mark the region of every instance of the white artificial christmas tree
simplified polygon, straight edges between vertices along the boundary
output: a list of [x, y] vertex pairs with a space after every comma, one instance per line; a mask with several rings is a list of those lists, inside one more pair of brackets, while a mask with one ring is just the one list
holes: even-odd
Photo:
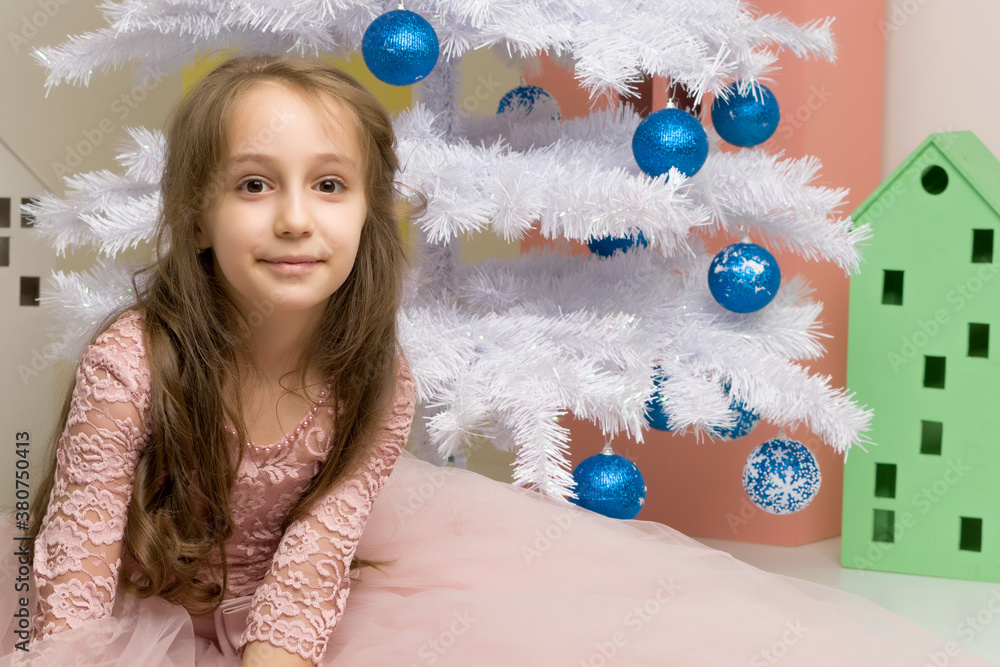
[[[406, 8], [430, 20], [440, 42], [440, 58], [420, 87], [420, 101], [396, 119], [403, 186], [425, 192], [430, 204], [419, 225], [419, 258], [400, 320], [401, 341], [418, 382], [419, 404], [414, 430], [423, 457], [443, 461], [471, 435], [486, 436], [500, 449], [517, 449], [513, 481], [555, 496], [571, 496], [567, 430], [558, 420], [568, 413], [596, 422], [609, 437], [622, 433], [641, 442], [656, 372], [668, 377], [661, 390], [674, 429], [712, 435], [734, 423], [722, 383], [761, 418], [790, 429], [802, 424], [840, 452], [864, 441], [871, 414], [823, 376], [812, 376], [796, 362], [821, 356], [816, 305], [801, 278], [786, 278], [769, 306], [750, 314], [731, 313], [714, 301], [706, 284], [710, 261], [693, 230], [747, 234], [760, 244], [856, 270], [868, 228], [837, 216], [847, 192], [810, 185], [821, 166], [814, 158], [787, 159], [756, 148], [724, 153], [709, 130], [711, 149], [702, 169], [689, 178], [675, 170], [654, 178], [640, 171], [631, 152], [632, 135], [642, 119], [628, 106], [562, 122], [521, 122], [500, 116], [484, 119], [464, 116], [457, 101], [457, 60], [469, 50], [488, 47], [524, 66], [544, 52], [564, 62], [593, 96], [628, 96], [643, 76], [664, 76], [698, 102], [707, 94], [721, 95], [732, 81], [765, 80], [781, 47], [801, 56], [834, 57], [829, 18], [799, 27], [777, 16], [760, 16], [738, 0], [575, 1], [408, 0]], [[88, 82], [92, 72], [132, 66], [172, 72], [208, 53], [230, 49], [304, 55], [347, 55], [359, 49], [366, 27], [397, 3], [336, 0], [125, 0], [101, 5], [108, 27], [35, 52], [48, 69], [47, 85]], [[137, 128], [120, 158], [124, 173], [98, 172], [68, 176], [65, 197], [43, 197], [35, 209], [37, 232], [48, 236], [58, 251], [89, 244], [108, 257], [86, 275], [55, 274], [43, 298], [58, 319], [58, 331], [75, 336], [58, 354], [74, 360], [95, 322], [130, 294], [130, 269], [113, 261], [118, 252], [150, 240], [156, 219], [163, 140], [160, 132]], [[582, 240], [643, 234], [649, 246], [608, 257], [572, 257], [536, 251], [512, 260], [459, 263], [456, 239], [465, 233], [495, 234], [511, 242], [535, 227], [547, 238]]]

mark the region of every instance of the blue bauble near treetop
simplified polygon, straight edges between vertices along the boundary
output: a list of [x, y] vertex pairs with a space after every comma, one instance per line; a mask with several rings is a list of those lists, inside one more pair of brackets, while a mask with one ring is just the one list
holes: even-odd
[[432, 25], [418, 14], [405, 10], [394, 10], [377, 17], [366, 30], [362, 42], [362, 56], [368, 68], [376, 78], [391, 85], [400, 86], [411, 85], [421, 80], [431, 72], [439, 56], [439, 43]]
[[561, 117], [559, 105], [555, 99], [543, 88], [533, 85], [522, 85], [507, 92], [500, 100], [497, 111], [497, 115], [508, 119], [520, 121], [559, 121]]
[[718, 303], [728, 310], [739, 313], [750, 313], [761, 309], [770, 303], [778, 291], [781, 279], [780, 269], [776, 260], [766, 249], [756, 244], [744, 242], [730, 245], [719, 252], [711, 263], [708, 273], [708, 284], [712, 295]]
[[780, 112], [777, 100], [768, 88], [761, 84], [751, 84], [743, 94], [739, 94], [737, 84], [733, 83], [727, 89], [728, 94], [727, 99], [718, 96], [713, 103], [711, 112], [713, 124], [717, 133], [726, 141], [734, 146], [747, 147], [756, 146], [772, 136], [780, 123]]
[[654, 377], [654, 384], [656, 391], [645, 404], [646, 421], [649, 426], [657, 430], [669, 432], [673, 430], [670, 422], [671, 418], [670, 414], [664, 409], [662, 399], [661, 389], [664, 382], [669, 378], [659, 375]]
[[638, 245], [644, 247], [648, 246], [647, 242], [640, 230], [635, 239], [628, 237], [613, 237], [609, 236], [591, 240], [587, 244], [592, 253], [602, 257], [610, 257], [616, 252], [626, 252], [633, 247]]
[[572, 501], [583, 508], [617, 519], [634, 519], [643, 507], [646, 494], [646, 486], [641, 473], [636, 465], [626, 458], [616, 454], [603, 452], [583, 460], [573, 471], [574, 484], [572, 490], [578, 497]]
[[751, 501], [766, 512], [774, 514], [789, 514], [805, 508], [817, 494], [821, 483], [821, 476], [818, 464], [814, 456], [801, 442], [783, 438], [775, 438], [760, 445], [750, 453], [743, 471], [743, 485]]
[[[756, 427], [760, 420], [759, 414], [750, 408], [746, 406], [744, 402], [734, 399], [730, 397], [730, 409], [733, 411], [735, 419], [735, 425], [728, 429], [720, 429], [716, 430], [717, 436], [723, 440], [733, 440], [741, 438], [749, 434]], [[724, 385], [725, 393], [729, 396], [730, 386], [728, 380]]]
[[651, 114], [642, 121], [634, 132], [632, 140], [632, 149], [635, 160], [644, 173], [654, 178], [667, 173], [672, 166], [688, 177], [697, 173], [703, 165], [708, 155], [708, 145], [707, 136], [700, 122], [692, 115], [680, 109], [674, 108], [666, 108]]

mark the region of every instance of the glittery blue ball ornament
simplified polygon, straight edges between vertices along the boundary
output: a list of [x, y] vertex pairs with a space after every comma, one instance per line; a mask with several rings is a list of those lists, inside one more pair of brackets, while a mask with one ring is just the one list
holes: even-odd
[[[743, 402], [730, 397], [730, 408], [734, 413], [735, 421], [735, 425], [728, 429], [719, 429], [715, 432], [719, 438], [723, 440], [734, 440], [746, 436], [756, 427], [760, 420], [759, 414], [747, 406]], [[728, 396], [732, 385], [727, 381], [724, 385], [724, 390]]]
[[636, 465], [626, 458], [607, 451], [584, 459], [573, 471], [574, 484], [571, 490], [578, 495], [573, 502], [582, 507], [612, 518], [623, 519], [634, 519], [643, 506], [647, 489], [641, 473]]
[[803, 509], [812, 501], [819, 489], [821, 481], [819, 466], [813, 454], [802, 444], [794, 440], [775, 438], [760, 445], [751, 452], [743, 471], [743, 485], [751, 501], [765, 511], [774, 514], [789, 514]]
[[778, 102], [767, 87], [759, 83], [750, 85], [744, 94], [739, 94], [737, 84], [733, 83], [727, 89], [727, 99], [718, 96], [713, 103], [711, 112], [713, 124], [717, 133], [728, 143], [742, 147], [756, 146], [770, 138], [779, 125], [780, 113]]
[[632, 140], [632, 149], [635, 160], [641, 169], [652, 178], [667, 173], [672, 166], [686, 176], [691, 176], [698, 172], [706, 160], [708, 152], [707, 136], [700, 122], [692, 115], [680, 109], [667, 107], [646, 117], [635, 130]]
[[720, 251], [713, 260], [709, 268], [708, 282], [711, 293], [718, 303], [728, 310], [739, 313], [747, 313], [757, 311], [770, 303], [778, 291], [781, 278], [780, 269], [776, 260], [766, 249], [756, 244], [743, 242], [731, 245]]
[[405, 10], [394, 10], [377, 17], [366, 30], [362, 42], [362, 56], [368, 68], [376, 78], [391, 85], [402, 86], [414, 84], [428, 75], [436, 64], [439, 54], [439, 43], [432, 25], [418, 14]]
[[616, 252], [625, 252], [636, 245], [647, 247], [648, 243], [640, 230], [635, 239], [628, 237], [613, 237], [609, 236], [599, 238], [586, 242], [592, 253], [602, 257], [610, 257]]
[[663, 404], [661, 390], [663, 384], [668, 378], [664, 376], [655, 376], [654, 379], [655, 392], [645, 404], [646, 421], [650, 427], [662, 431], [673, 431], [670, 423], [671, 415], [664, 409]]
[[555, 99], [543, 88], [533, 85], [524, 85], [513, 89], [506, 93], [501, 99], [498, 106], [497, 115], [514, 120], [523, 121], [533, 121], [544, 120], [559, 121], [561, 117], [559, 105]]

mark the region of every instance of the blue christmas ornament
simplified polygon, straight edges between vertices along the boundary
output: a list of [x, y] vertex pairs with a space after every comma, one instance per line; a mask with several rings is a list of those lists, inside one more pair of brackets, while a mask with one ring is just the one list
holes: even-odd
[[700, 122], [692, 115], [678, 108], [666, 108], [649, 115], [639, 125], [635, 131], [632, 141], [632, 149], [635, 160], [641, 169], [652, 178], [667, 173], [672, 166], [686, 176], [691, 176], [698, 172], [706, 160], [708, 152], [707, 136]]
[[821, 481], [819, 466], [813, 454], [802, 444], [796, 441], [780, 437], [765, 442], [753, 450], [749, 456], [743, 472], [743, 485], [751, 501], [765, 511], [774, 514], [789, 514], [803, 509], [812, 501], [819, 489]]
[[609, 236], [599, 238], [586, 242], [592, 253], [602, 257], [610, 257], [616, 252], [625, 252], [634, 246], [639, 245], [646, 248], [648, 244], [641, 231], [639, 231], [636, 238], [626, 237], [613, 237]]
[[612, 518], [625, 519], [635, 519], [645, 502], [646, 487], [641, 473], [636, 465], [626, 458], [614, 453], [607, 445], [603, 451], [582, 461], [573, 471], [574, 484], [572, 489], [578, 496], [573, 502], [582, 507]]
[[665, 376], [656, 375], [654, 379], [655, 392], [645, 405], [646, 418], [648, 425], [652, 428], [662, 431], [671, 431], [673, 430], [670, 424], [670, 414], [663, 409], [662, 404], [662, 398], [661, 389], [663, 384], [668, 378]]
[[[735, 413], [736, 423], [732, 428], [726, 429], [718, 429], [716, 432], [719, 438], [723, 440], [734, 440], [748, 435], [756, 426], [760, 420], [759, 414], [746, 406], [744, 402], [731, 398], [730, 401], [730, 409]], [[731, 385], [727, 380], [724, 384], [724, 389], [727, 395], [729, 395]]]
[[559, 105], [555, 99], [543, 88], [533, 85], [522, 85], [507, 92], [501, 99], [498, 106], [497, 115], [520, 121], [529, 121], [546, 120], [559, 121], [561, 117]]
[[777, 100], [768, 88], [761, 84], [752, 84], [743, 95], [739, 93], [737, 84], [733, 83], [728, 88], [728, 96], [725, 100], [720, 96], [713, 102], [711, 114], [714, 127], [718, 134], [728, 143], [742, 147], [756, 146], [770, 138], [778, 126], [780, 119], [780, 112]]
[[414, 84], [428, 75], [436, 64], [439, 54], [439, 43], [432, 25], [418, 14], [405, 10], [395, 10], [377, 17], [366, 30], [362, 42], [362, 55], [367, 66], [376, 78], [391, 85], [402, 86]]
[[781, 275], [777, 261], [764, 247], [748, 242], [741, 242], [727, 247], [720, 251], [713, 260], [709, 268], [708, 283], [711, 293], [718, 303], [728, 310], [739, 313], [747, 313], [756, 311], [768, 305], [777, 293], [780, 285]]

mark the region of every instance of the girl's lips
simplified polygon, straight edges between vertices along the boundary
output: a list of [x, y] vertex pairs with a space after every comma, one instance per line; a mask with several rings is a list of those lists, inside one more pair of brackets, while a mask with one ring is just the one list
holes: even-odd
[[320, 261], [317, 257], [301, 254], [295, 255], [286, 255], [269, 258], [265, 258], [262, 260], [276, 263], [294, 263], [315, 262]]
[[319, 260], [307, 261], [281, 261], [261, 260], [273, 270], [279, 273], [290, 275], [299, 275], [307, 272], [312, 268], [321, 263]]

